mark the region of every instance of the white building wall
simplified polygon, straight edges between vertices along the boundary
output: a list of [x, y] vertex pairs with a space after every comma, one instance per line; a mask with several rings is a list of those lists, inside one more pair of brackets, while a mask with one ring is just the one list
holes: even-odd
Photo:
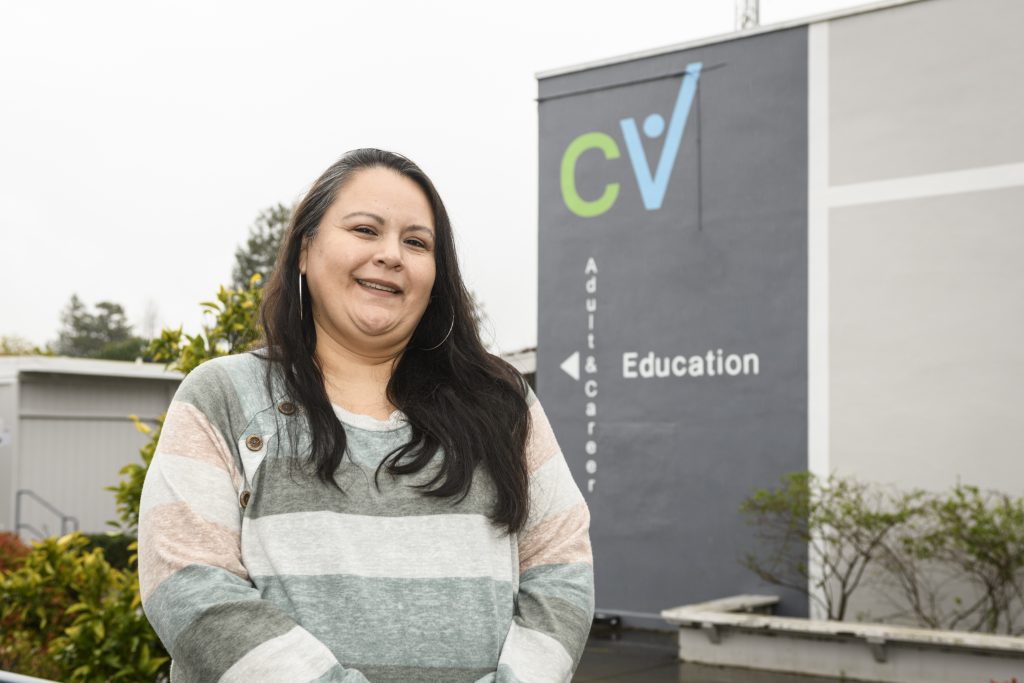
[[[22, 418], [22, 458], [19, 480], [20, 488], [32, 490], [62, 511], [77, 518], [82, 531], [93, 533], [112, 530], [106, 523], [116, 518], [114, 494], [104, 488], [118, 483], [120, 467], [138, 460], [138, 451], [147, 440], [129, 420], [78, 419], [59, 417], [54, 419]], [[23, 500], [22, 519], [47, 535], [60, 534], [60, 520], [33, 501]]]
[[[19, 432], [15, 488], [31, 490], [64, 513], [78, 518], [81, 530], [93, 533], [111, 530], [107, 522], [116, 518], [114, 495], [105, 488], [114, 485], [120, 480], [119, 470], [126, 464], [139, 461], [139, 450], [149, 438], [137, 430], [128, 416], [133, 414], [151, 425], [167, 409], [178, 381], [27, 372], [20, 375]], [[60, 518], [33, 499], [22, 497], [20, 520], [45, 534], [58, 534], [61, 530]]]
[[1024, 421], [1019, 419], [1024, 393], [1024, 166], [1024, 46], [1018, 28], [1024, 24], [1024, 3], [1014, 0], [930, 0], [828, 21], [827, 201], [829, 294], [829, 469], [908, 488], [943, 489], [961, 481], [1024, 495]]
[[[1018, 31], [1024, 23], [1024, 4], [1016, 0], [926, 0], [811, 25], [811, 72], [824, 76], [810, 81], [811, 177], [810, 181], [811, 361], [811, 468], [908, 489], [944, 490], [961, 482], [1024, 496], [1024, 422], [1020, 418], [1024, 397], [1024, 163], [1024, 45]], [[891, 603], [866, 587], [850, 607], [851, 616], [876, 617], [892, 613]]]
[[1024, 398], [1024, 262], [1024, 187], [1015, 188], [841, 208], [832, 213], [832, 449], [834, 469], [863, 479], [942, 491], [959, 481], [1024, 496], [1024, 420], [1020, 419]]

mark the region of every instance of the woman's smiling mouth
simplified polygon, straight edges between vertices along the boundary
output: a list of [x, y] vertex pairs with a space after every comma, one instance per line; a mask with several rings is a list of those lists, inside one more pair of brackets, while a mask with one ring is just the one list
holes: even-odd
[[393, 294], [397, 294], [401, 292], [400, 289], [392, 285], [377, 281], [360, 279], [356, 277], [356, 282], [363, 287], [366, 288]]

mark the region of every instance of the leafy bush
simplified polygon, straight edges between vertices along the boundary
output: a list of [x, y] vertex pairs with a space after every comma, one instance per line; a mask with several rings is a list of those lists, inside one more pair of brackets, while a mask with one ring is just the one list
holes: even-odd
[[0, 621], [4, 626], [0, 641], [0, 667], [26, 674], [76, 683], [98, 681], [152, 681], [165, 676], [169, 661], [140, 608], [137, 576], [134, 571], [119, 571], [106, 561], [100, 548], [88, 549], [90, 539], [77, 532], [58, 539], [51, 538], [34, 544], [21, 566], [0, 578], [0, 595], [5, 596], [0, 612]]
[[[758, 490], [742, 504], [741, 511], [757, 529], [757, 535], [767, 553], [746, 555], [742, 563], [765, 581], [800, 591], [822, 607], [829, 619], [841, 620], [845, 618], [851, 597], [861, 584], [867, 571], [884, 551], [885, 542], [892, 530], [920, 513], [921, 493], [893, 495], [880, 492], [852, 479], [833, 476], [822, 480], [807, 471], [785, 475], [779, 488]], [[810, 563], [792, 558], [803, 558], [806, 552], [810, 554]]]
[[119, 470], [122, 478], [117, 485], [106, 488], [114, 493], [119, 522], [109, 522], [113, 526], [117, 527], [124, 536], [137, 536], [138, 519], [142, 489], [147, 471], [152, 460], [163, 424], [164, 416], [158, 417], [156, 430], [144, 423], [136, 415], [130, 415], [137, 430], [150, 436], [150, 440], [140, 449], [141, 463], [137, 462], [130, 463]]
[[845, 619], [852, 595], [865, 585], [867, 576], [889, 601], [893, 617], [907, 618], [924, 627], [1024, 635], [1024, 500], [958, 483], [948, 493], [898, 492], [835, 476], [823, 480], [805, 471], [784, 476], [778, 488], [757, 490], [740, 506], [763, 544], [761, 552], [748, 554], [742, 563], [768, 583], [797, 589], [822, 607], [830, 619]]
[[73, 620], [73, 616], [67, 614], [67, 609], [74, 603], [77, 593], [70, 592], [79, 571], [73, 554], [66, 552], [69, 541], [59, 542], [55, 539], [50, 539], [34, 546], [16, 569], [0, 576], [0, 595], [4, 596], [0, 608], [0, 623], [4, 624], [0, 638], [0, 668], [45, 678], [58, 677], [59, 669], [48, 657], [49, 646]]
[[[0, 670], [15, 670], [35, 676], [47, 677], [58, 674], [56, 666], [47, 660], [47, 647], [50, 639], [54, 637], [52, 630], [26, 630], [23, 626], [23, 621], [17, 612], [8, 608], [11, 599], [6, 594], [5, 586], [9, 574], [21, 568], [30, 552], [30, 548], [21, 542], [18, 536], [11, 532], [1, 532], [0, 537], [0, 595], [5, 596], [0, 604]], [[36, 615], [40, 610], [46, 615], [49, 604], [45, 596], [39, 596], [37, 603], [31, 606]]]
[[105, 559], [112, 567], [121, 571], [129, 570], [133, 553], [133, 546], [137, 539], [133, 536], [121, 533], [107, 533], [105, 534], [86, 534], [85, 536], [88, 542], [87, 549], [91, 550], [97, 548], [101, 550]]
[[918, 623], [928, 627], [1024, 635], [1024, 500], [958, 483], [947, 495], [931, 497], [927, 502], [927, 513], [897, 533], [882, 559], [891, 583], [899, 589], [894, 601]]
[[0, 575], [18, 567], [29, 552], [29, 548], [20, 539], [14, 532], [0, 532]]

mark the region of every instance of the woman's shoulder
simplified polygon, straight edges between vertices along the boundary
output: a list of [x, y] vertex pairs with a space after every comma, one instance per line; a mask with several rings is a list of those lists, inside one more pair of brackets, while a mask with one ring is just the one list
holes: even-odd
[[220, 356], [205, 361], [188, 373], [179, 387], [177, 398], [205, 401], [222, 399], [231, 394], [246, 394], [263, 391], [267, 360], [255, 354], [259, 351]]

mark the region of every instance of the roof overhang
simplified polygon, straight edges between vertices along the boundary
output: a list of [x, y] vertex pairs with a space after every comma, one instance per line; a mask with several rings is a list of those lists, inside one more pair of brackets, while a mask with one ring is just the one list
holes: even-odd
[[14, 356], [0, 358], [0, 382], [10, 382], [25, 374], [55, 374], [85, 376], [145, 379], [179, 381], [185, 376], [177, 371], [167, 369], [164, 364], [90, 359], [53, 356]]

